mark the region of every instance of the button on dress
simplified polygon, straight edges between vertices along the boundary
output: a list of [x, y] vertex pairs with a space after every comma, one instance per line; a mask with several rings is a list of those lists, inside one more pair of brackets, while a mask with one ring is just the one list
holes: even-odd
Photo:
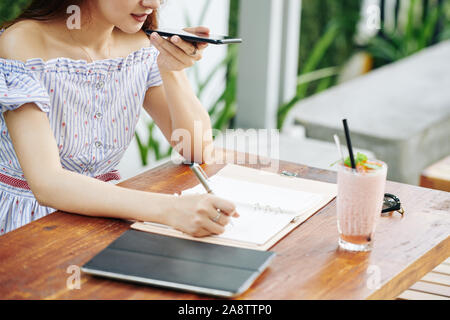
[[5, 123], [4, 112], [16, 109], [27, 103], [35, 103], [38, 108], [47, 114], [59, 151], [62, 168], [107, 182], [120, 181], [120, 175], [116, 168], [134, 136], [147, 89], [162, 84], [157, 62], [158, 50], [152, 46], [135, 51], [124, 58], [100, 60], [89, 63], [83, 60], [74, 60], [66, 58], [58, 58], [45, 61], [39, 58], [30, 59], [25, 62], [0, 58], [0, 235], [4, 234], [51, 213], [57, 209], [39, 205], [27, 183], [17, 157]]

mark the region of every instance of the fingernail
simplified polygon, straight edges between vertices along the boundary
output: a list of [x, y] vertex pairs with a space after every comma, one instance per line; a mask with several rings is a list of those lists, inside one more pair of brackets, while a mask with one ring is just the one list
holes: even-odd
[[155, 40], [158, 38], [158, 34], [155, 32], [151, 34], [151, 38]]
[[172, 40], [174, 43], [178, 43], [180, 39], [179, 37], [175, 36], [173, 38], [172, 36]]

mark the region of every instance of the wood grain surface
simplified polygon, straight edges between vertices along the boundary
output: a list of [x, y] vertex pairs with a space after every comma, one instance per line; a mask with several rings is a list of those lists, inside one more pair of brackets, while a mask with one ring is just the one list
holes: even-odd
[[[450, 256], [450, 193], [391, 182], [387, 182], [386, 191], [397, 195], [401, 200], [406, 213], [403, 218], [397, 214], [381, 218], [376, 231], [373, 251], [368, 253], [351, 253], [339, 250], [337, 242], [336, 209], [334, 200], [279, 242], [272, 248], [277, 254], [271, 265], [239, 299], [393, 299]], [[57, 212], [0, 237], [0, 299], [211, 299], [211, 297], [95, 277], [81, 273], [80, 289], [71, 289], [66, 285], [71, 274], [67, 272], [70, 266], [82, 266], [129, 228], [131, 222], [101, 218], [94, 218], [61, 212]], [[120, 187], [172, 194], [193, 186], [198, 183], [188, 167], [171, 163], [166, 164], [121, 183]], [[328, 182], [336, 182], [336, 173], [285, 162], [273, 162], [269, 168], [266, 161], [249, 165], [251, 158], [247, 155], [243, 164], [241, 154], [226, 152], [236, 157], [228, 157], [226, 162], [277, 172], [285, 170], [297, 173], [300, 177]], [[212, 175], [222, 168], [224, 164], [203, 165], [207, 175]]]

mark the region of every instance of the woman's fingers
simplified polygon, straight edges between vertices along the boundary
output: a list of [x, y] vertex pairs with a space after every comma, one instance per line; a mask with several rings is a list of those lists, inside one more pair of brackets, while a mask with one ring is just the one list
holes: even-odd
[[208, 45], [208, 43], [202, 42], [190, 42], [182, 40], [179, 36], [175, 36], [171, 37], [170, 41], [181, 49], [185, 54], [189, 56], [193, 59], [197, 61], [201, 59], [202, 58], [202, 54], [204, 50]]
[[230, 223], [230, 217], [226, 214], [222, 213], [224, 212], [218, 211], [217, 209], [209, 215], [210, 220], [222, 226], [225, 226]]
[[[206, 43], [194, 43], [185, 41], [178, 36], [173, 36], [169, 39], [165, 39], [155, 32], [150, 35], [150, 39], [153, 45], [159, 50], [160, 54], [158, 58], [158, 63], [160, 70], [181, 70], [193, 66], [195, 62], [201, 60], [204, 49], [209, 45]], [[193, 30], [208, 31], [209, 33], [209, 29], [202, 27], [198, 27]]]
[[225, 230], [224, 226], [212, 221], [211, 219], [207, 219], [204, 223], [204, 224], [203, 228], [207, 230], [211, 233], [217, 235], [222, 234]]
[[[181, 70], [185, 68], [186, 67], [183, 62], [179, 60], [168, 52], [168, 51], [161, 46], [155, 44], [155, 46], [161, 54], [158, 57], [158, 64], [161, 70], [161, 66], [169, 67], [170, 70]], [[159, 61], [163, 61], [162, 65]]]
[[204, 228], [201, 228], [201, 229], [193, 233], [192, 236], [197, 237], [199, 238], [204, 237], [211, 235], [211, 231], [208, 230]]
[[170, 41], [179, 48], [187, 55], [191, 57], [195, 60], [200, 60], [202, 57], [201, 53], [205, 46], [199, 43], [195, 43], [184, 41], [178, 36], [174, 36], [170, 38]]
[[[202, 26], [198, 26], [200, 27], [191, 27], [183, 29], [184, 30], [188, 32], [196, 34], [200, 36], [209, 36], [210, 30], [209, 28]], [[204, 42], [198, 42], [196, 44], [198, 51], [203, 51], [208, 45], [208, 43]], [[189, 52], [193, 53], [195, 51], [190, 51], [186, 53], [190, 54], [189, 53]]]
[[183, 50], [172, 44], [168, 41], [164, 39], [156, 33], [152, 33], [151, 38], [152, 42], [160, 52], [167, 55], [168, 54], [172, 55], [172, 56], [180, 62], [187, 65], [191, 65], [192, 63], [191, 59], [187, 56]]
[[[171, 57], [183, 64], [183, 68], [191, 67], [194, 63], [202, 58], [202, 53], [207, 44], [199, 44], [197, 48], [191, 43], [184, 41], [177, 37], [173, 40], [167, 40], [156, 34], [151, 36], [152, 44], [162, 53], [169, 57]], [[176, 43], [171, 43], [177, 38]], [[192, 52], [189, 54], [186, 52]]]
[[221, 211], [222, 213], [226, 215], [235, 217], [239, 217], [238, 213], [236, 211], [236, 206], [230, 201], [223, 199], [219, 197], [213, 196], [212, 199], [213, 203], [213, 207], [217, 210], [217, 209]]

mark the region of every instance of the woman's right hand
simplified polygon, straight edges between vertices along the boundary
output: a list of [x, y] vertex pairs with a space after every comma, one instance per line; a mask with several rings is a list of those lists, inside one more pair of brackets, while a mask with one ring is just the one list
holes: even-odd
[[[239, 217], [234, 204], [229, 201], [210, 194], [199, 194], [197, 195], [183, 195], [174, 199], [174, 208], [173, 212], [169, 213], [168, 224], [174, 228], [195, 237], [202, 237], [221, 234], [225, 231], [225, 227], [230, 221], [230, 217]], [[221, 212], [220, 219], [216, 222], [212, 221], [218, 216], [218, 208]]]

